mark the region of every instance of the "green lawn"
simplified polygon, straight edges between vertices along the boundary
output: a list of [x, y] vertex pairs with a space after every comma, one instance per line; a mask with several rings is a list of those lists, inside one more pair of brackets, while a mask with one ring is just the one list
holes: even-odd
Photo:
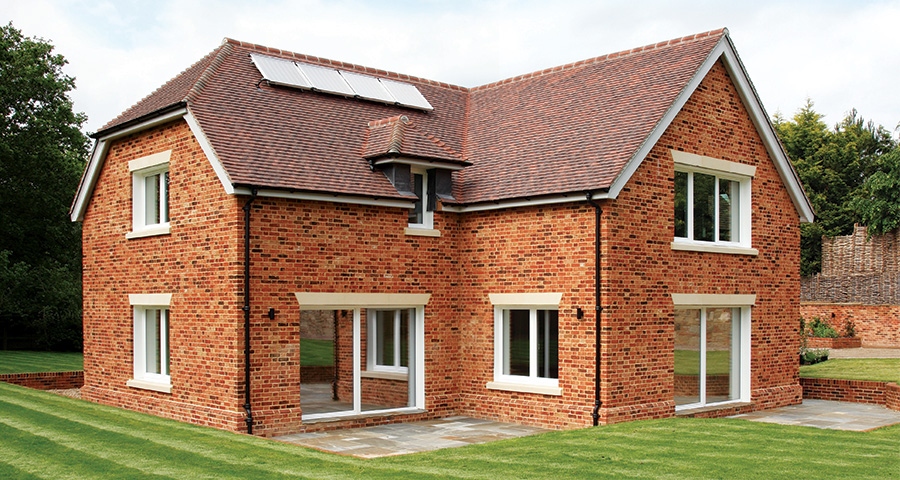
[[83, 369], [83, 357], [81, 353], [75, 352], [43, 352], [21, 351], [10, 351], [0, 350], [0, 374], [15, 373], [79, 371]]
[[300, 349], [301, 365], [306, 366], [324, 366], [333, 364], [333, 341], [329, 340], [320, 340], [304, 338], [300, 340]]
[[805, 365], [800, 367], [800, 376], [808, 378], [823, 378], [895, 382], [900, 383], [900, 358], [891, 358], [889, 359], [833, 359], [813, 365]]
[[674, 419], [643, 421], [541, 435], [427, 453], [367, 460], [325, 453], [268, 440], [209, 429], [0, 383], [0, 478], [144, 478], [155, 476], [170, 478], [484, 478], [716, 478], [891, 478], [900, 472], [900, 425], [868, 432], [847, 432], [757, 423], [732, 419]]

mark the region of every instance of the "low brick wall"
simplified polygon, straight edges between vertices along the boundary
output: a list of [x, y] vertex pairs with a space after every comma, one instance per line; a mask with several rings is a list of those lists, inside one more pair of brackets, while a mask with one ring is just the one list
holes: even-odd
[[900, 305], [877, 305], [801, 302], [800, 313], [808, 322], [817, 316], [828, 323], [839, 332], [843, 329], [847, 320], [853, 321], [856, 329], [856, 335], [861, 341], [863, 347], [889, 348], [900, 348]]
[[900, 411], [900, 386], [894, 383], [871, 381], [828, 379], [808, 378], [801, 378], [800, 382], [803, 389], [803, 398], [825, 400], [882, 405], [892, 409]]
[[807, 337], [807, 347], [817, 349], [825, 348], [830, 349], [836, 349], [859, 348], [862, 346], [861, 339], [857, 337], [851, 338], [833, 338], [811, 337]]
[[31, 373], [9, 374], [0, 374], [0, 382], [5, 382], [39, 390], [66, 389], [81, 388], [84, 384], [84, 376], [83, 371], [72, 371], [70, 372], [53, 372]]
[[322, 383], [331, 383], [334, 378], [335, 374], [333, 366], [301, 366], [301, 383], [307, 383], [311, 384]]

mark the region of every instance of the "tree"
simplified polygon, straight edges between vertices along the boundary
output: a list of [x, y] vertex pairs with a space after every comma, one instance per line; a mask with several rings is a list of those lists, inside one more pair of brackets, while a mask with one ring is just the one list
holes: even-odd
[[45, 40], [25, 37], [10, 23], [0, 28], [0, 282], [0, 317], [5, 333], [10, 329], [27, 331], [39, 348], [79, 348], [81, 329], [80, 271], [81, 257], [80, 225], [69, 221], [67, 213], [85, 163], [89, 141], [80, 130], [87, 117], [75, 112], [68, 94], [74, 87], [74, 79], [61, 71], [66, 62], [64, 56], [53, 53], [53, 46]]
[[858, 213], [862, 220], [869, 228], [869, 234], [883, 234], [900, 227], [900, 145], [880, 158], [878, 163], [879, 169], [866, 179], [860, 189], [860, 193], [852, 202], [853, 209]]
[[808, 276], [821, 271], [821, 240], [823, 236], [846, 235], [852, 233], [854, 224], [859, 223], [869, 225], [868, 217], [864, 216], [856, 200], [863, 195], [863, 184], [877, 172], [883, 170], [883, 157], [898, 146], [886, 129], [862, 118], [854, 109], [831, 130], [822, 121], [822, 116], [814, 111], [812, 100], [808, 101], [789, 122], [779, 115], [774, 116], [773, 124], [798, 174], [816, 213], [816, 222], [801, 225], [801, 275]]

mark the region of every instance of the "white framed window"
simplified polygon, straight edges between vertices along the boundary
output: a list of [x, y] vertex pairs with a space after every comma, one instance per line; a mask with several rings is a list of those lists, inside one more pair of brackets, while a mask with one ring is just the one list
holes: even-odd
[[751, 181], [755, 171], [755, 167], [733, 162], [673, 151], [675, 161], [674, 232], [673, 249], [756, 254], [751, 245]]
[[171, 298], [171, 294], [135, 294], [129, 296], [133, 311], [133, 379], [126, 383], [130, 386], [169, 393], [171, 389], [170, 364], [170, 348], [169, 343], [170, 322], [169, 307]]
[[491, 301], [494, 306], [494, 380], [486, 386], [490, 389], [505, 390], [553, 395], [561, 395], [559, 384], [559, 321], [558, 306], [561, 299], [561, 293], [541, 293], [537, 294], [490, 294]]
[[415, 319], [415, 309], [400, 309], [384, 310], [370, 309], [366, 311], [368, 316], [367, 343], [367, 370], [372, 371], [388, 372], [404, 374], [408, 373], [410, 350], [410, 331], [415, 329], [411, 324]]
[[750, 402], [750, 359], [751, 305], [756, 302], [754, 295], [672, 295], [675, 304], [674, 345], [674, 398], [677, 410], [734, 402]]
[[167, 151], [130, 161], [129, 168], [132, 174], [132, 184], [133, 188], [132, 197], [133, 212], [132, 216], [133, 220], [132, 230], [126, 237], [135, 238], [169, 233], [169, 159], [172, 151]]
[[408, 222], [409, 229], [433, 229], [433, 222], [434, 212], [428, 209], [428, 176], [427, 171], [423, 169], [413, 168], [410, 173], [411, 177], [411, 184], [413, 191], [418, 198], [415, 202], [415, 207], [409, 211]]

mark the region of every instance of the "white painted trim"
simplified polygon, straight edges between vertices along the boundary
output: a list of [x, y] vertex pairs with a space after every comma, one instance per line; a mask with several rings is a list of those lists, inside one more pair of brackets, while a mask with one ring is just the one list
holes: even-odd
[[[465, 213], [506, 209], [522, 207], [553, 205], [567, 203], [586, 202], [586, 196], [582, 194], [576, 194], [567, 194], [544, 197], [536, 199], [524, 199], [504, 200], [488, 203], [482, 203], [458, 206], [443, 204], [443, 211], [455, 213]], [[593, 200], [604, 200], [610, 198], [606, 192], [594, 193]]]
[[169, 163], [172, 151], [171, 149], [166, 151], [160, 152], [136, 159], [128, 162], [130, 172], [134, 172], [147, 169], [148, 170], [155, 167], [160, 167]]
[[184, 118], [202, 150], [206, 156], [217, 176], [222, 184], [226, 194], [235, 194], [235, 189], [225, 169], [204, 132], [190, 110], [185, 113]]
[[562, 388], [556, 387], [533, 385], [514, 383], [491, 381], [486, 384], [486, 388], [492, 390], [510, 391], [524, 393], [532, 393], [545, 395], [562, 396]]
[[672, 295], [673, 304], [677, 307], [744, 307], [756, 305], [756, 294], [672, 294]]
[[158, 306], [170, 306], [172, 294], [129, 294], [129, 301], [131, 306], [145, 306], [149, 307]]
[[686, 152], [674, 150], [670, 150], [673, 160], [676, 165], [685, 165], [698, 168], [703, 169], [746, 177], [755, 177], [756, 166], [749, 165]]
[[441, 237], [441, 231], [431, 228], [406, 227], [404, 231], [405, 235], [412, 236], [435, 237]]
[[92, 194], [108, 152], [109, 143], [116, 139], [175, 120], [187, 113], [187, 108], [182, 108], [115, 132], [98, 139], [79, 186], [70, 216], [72, 221], [83, 221], [89, 199]]
[[[261, 189], [256, 193], [260, 197], [279, 198], [340, 203], [373, 206], [393, 207], [410, 209], [414, 207], [414, 202], [405, 200], [357, 197], [338, 194], [315, 193], [307, 192], [292, 192], [270, 189]], [[234, 189], [234, 194], [239, 195], [251, 195], [250, 188], [240, 187]]]
[[757, 256], [759, 253], [758, 249], [739, 246], [731, 246], [702, 242], [692, 242], [682, 239], [676, 239], [671, 244], [671, 249], [678, 251], [690, 251], [712, 253], [716, 253]]
[[400, 294], [378, 293], [338, 293], [296, 292], [295, 295], [300, 305], [300, 310], [332, 310], [362, 308], [406, 308], [427, 305], [432, 294]]
[[365, 371], [361, 371], [361, 378], [370, 378], [391, 380], [402, 381], [408, 381], [408, 373], [393, 372], [372, 370], [367, 370]]
[[455, 163], [437, 160], [432, 161], [413, 159], [405, 157], [392, 157], [394, 158], [376, 160], [372, 163], [376, 166], [391, 164], [401, 164], [430, 169], [439, 168], [445, 170], [457, 171], [465, 168], [465, 165], [460, 165]]
[[126, 386], [141, 389], [155, 391], [165, 393], [171, 393], [171, 383], [158, 383], [142, 380], [130, 379], [126, 382]]
[[159, 224], [139, 229], [126, 233], [126, 239], [132, 239], [163, 235], [170, 234], [170, 226], [169, 222], [164, 224]]
[[559, 307], [563, 293], [555, 292], [542, 292], [540, 293], [489, 294], [489, 298], [492, 305], [497, 306], [527, 306], [531, 307], [548, 306]]

